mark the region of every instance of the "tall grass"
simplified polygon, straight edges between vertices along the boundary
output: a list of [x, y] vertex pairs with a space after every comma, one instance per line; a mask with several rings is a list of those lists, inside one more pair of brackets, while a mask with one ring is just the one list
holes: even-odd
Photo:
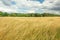
[[0, 17], [0, 40], [60, 40], [60, 18], [56, 17], [43, 17], [45, 18], [41, 17], [34, 17], [36, 18], [32, 17], [27, 18], [29, 17]]

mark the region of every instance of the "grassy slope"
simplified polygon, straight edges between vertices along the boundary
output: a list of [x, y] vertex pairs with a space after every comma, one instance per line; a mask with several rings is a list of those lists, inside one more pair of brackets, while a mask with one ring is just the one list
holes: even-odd
[[29, 17], [14, 17], [16, 18], [12, 17], [0, 17], [0, 40], [60, 40], [60, 18], [58, 17], [43, 17], [45, 18], [41, 17], [37, 17], [33, 18], [34, 17], [30, 18], [32, 17], [27, 18]]

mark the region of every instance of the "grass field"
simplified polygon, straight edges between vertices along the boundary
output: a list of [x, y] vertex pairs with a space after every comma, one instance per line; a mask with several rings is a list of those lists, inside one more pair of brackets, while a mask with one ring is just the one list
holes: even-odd
[[60, 17], [0, 17], [0, 40], [60, 40]]

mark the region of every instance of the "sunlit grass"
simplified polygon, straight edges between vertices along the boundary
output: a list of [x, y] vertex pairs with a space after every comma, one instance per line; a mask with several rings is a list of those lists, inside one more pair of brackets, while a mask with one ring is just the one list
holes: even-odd
[[58, 17], [0, 17], [0, 40], [60, 40], [60, 18]]

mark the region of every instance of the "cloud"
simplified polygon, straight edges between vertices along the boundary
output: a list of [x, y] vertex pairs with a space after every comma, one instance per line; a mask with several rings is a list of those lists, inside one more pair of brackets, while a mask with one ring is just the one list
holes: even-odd
[[33, 10], [28, 10], [27, 13], [35, 13], [35, 11]]
[[60, 0], [45, 0], [45, 2], [43, 4], [43, 8], [41, 9], [47, 9], [45, 10], [52, 11], [59, 12], [60, 10]]
[[14, 13], [18, 11], [12, 9], [0, 7], [0, 11], [7, 12], [14, 12]]
[[59, 0], [55, 2], [53, 8], [52, 6], [51, 10], [60, 11], [60, 0]]
[[1, 3], [2, 1], [4, 5], [8, 6], [15, 5], [17, 3], [15, 1], [11, 0], [1, 0]]
[[41, 2], [42, 0], [13, 0], [15, 1], [11, 0], [0, 0], [0, 5], [1, 3], [0, 8], [1, 11], [2, 9], [5, 10], [3, 9], [8, 10], [11, 12], [15, 12], [28, 13], [29, 11], [29, 13], [33, 12], [34, 13], [47, 12], [59, 12], [60, 10], [60, 0], [43, 0], [43, 2], [42, 4]]

